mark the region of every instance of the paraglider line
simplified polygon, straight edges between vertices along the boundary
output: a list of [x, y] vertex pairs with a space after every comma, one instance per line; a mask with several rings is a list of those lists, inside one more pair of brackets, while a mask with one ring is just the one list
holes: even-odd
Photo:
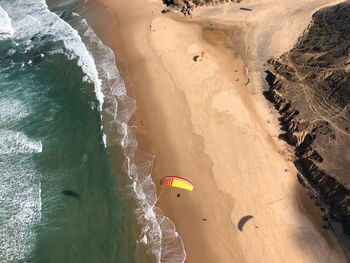
[[162, 193], [163, 193], [164, 189], [164, 188], [162, 185], [161, 188], [156, 200], [156, 204], [160, 198]]

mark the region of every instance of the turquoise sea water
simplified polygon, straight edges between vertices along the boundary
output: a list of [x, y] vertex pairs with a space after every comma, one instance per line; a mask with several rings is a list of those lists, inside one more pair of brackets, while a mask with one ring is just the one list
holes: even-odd
[[137, 151], [135, 129], [126, 125], [135, 107], [134, 101], [127, 97], [124, 84], [115, 66], [114, 55], [98, 38], [83, 17], [74, 11], [85, 10], [84, 1], [50, 1], [50, 7], [42, 0], [0, 0], [0, 197], [0, 262], [167, 262], [183, 262], [185, 256], [181, 239], [176, 233], [173, 225], [154, 205], [156, 201], [156, 191], [151, 177], [152, 157]]

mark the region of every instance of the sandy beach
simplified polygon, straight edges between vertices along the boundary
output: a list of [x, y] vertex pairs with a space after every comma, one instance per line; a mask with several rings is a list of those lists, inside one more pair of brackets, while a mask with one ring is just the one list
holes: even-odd
[[[309, 23], [313, 12], [323, 6], [341, 1], [284, 1], [272, 0], [248, 1], [243, 4], [230, 4], [218, 7], [203, 7], [196, 9], [192, 19], [185, 18], [180, 14], [172, 12], [160, 14], [164, 7], [159, 0], [117, 0], [97, 0], [91, 4], [103, 4], [107, 9], [101, 14], [101, 21], [110, 21], [92, 24], [103, 41], [115, 51], [118, 67], [126, 84], [130, 96], [136, 100], [137, 110], [131, 122], [137, 127], [137, 138], [140, 149], [155, 156], [153, 178], [157, 184], [162, 176], [175, 175], [187, 178], [197, 186], [193, 193], [169, 188], [163, 190], [158, 205], [175, 224], [178, 232], [183, 240], [187, 255], [186, 262], [197, 263], [230, 262], [347, 262], [345, 257], [332, 232], [323, 228], [317, 209], [310, 202], [296, 180], [296, 173], [288, 146], [278, 139], [280, 128], [277, 122], [277, 114], [262, 95], [264, 66], [266, 59], [278, 56], [292, 47]], [[237, 225], [241, 218], [248, 215], [253, 216], [240, 232]], [[254, 10], [250, 12], [239, 10], [244, 6]], [[194, 56], [200, 56], [196, 62]]]

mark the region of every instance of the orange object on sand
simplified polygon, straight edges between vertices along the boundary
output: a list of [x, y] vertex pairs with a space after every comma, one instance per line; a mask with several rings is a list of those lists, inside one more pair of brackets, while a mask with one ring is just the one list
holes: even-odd
[[203, 58], [205, 54], [205, 51], [201, 51], [201, 57]]

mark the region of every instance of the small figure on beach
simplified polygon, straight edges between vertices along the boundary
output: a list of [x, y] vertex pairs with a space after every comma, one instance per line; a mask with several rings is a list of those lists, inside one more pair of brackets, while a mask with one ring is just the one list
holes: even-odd
[[213, 31], [214, 29], [213, 28], [213, 24], [210, 24], [210, 30]]
[[203, 221], [207, 221], [207, 219], [206, 218], [202, 218]]
[[178, 199], [180, 197], [180, 193], [178, 193], [177, 196]]

